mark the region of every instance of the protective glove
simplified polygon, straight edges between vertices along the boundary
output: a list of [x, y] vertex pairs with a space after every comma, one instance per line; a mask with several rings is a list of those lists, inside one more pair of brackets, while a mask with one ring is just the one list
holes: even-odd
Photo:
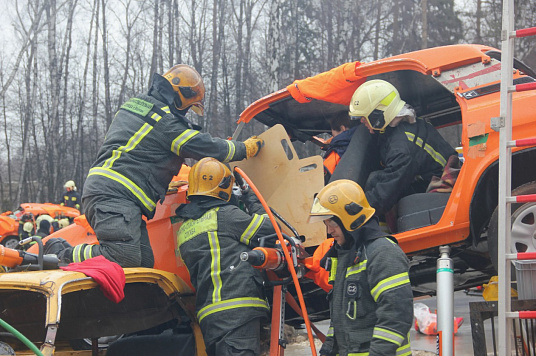
[[44, 255], [50, 254], [54, 254], [58, 256], [58, 258], [61, 262], [68, 263], [72, 262], [72, 251], [73, 247], [67, 241], [62, 238], [51, 238], [45, 243], [43, 251]]
[[179, 181], [171, 181], [168, 186], [167, 190], [169, 191], [171, 190], [175, 190], [182, 186], [186, 185], [189, 183], [186, 181], [181, 180]]
[[253, 137], [248, 138], [244, 143], [246, 147], [246, 154], [248, 159], [257, 155], [260, 150], [264, 145], [264, 140], [261, 139], [256, 136], [251, 136]]

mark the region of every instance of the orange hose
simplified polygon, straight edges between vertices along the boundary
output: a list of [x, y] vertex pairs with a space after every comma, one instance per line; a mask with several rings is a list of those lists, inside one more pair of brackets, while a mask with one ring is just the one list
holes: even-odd
[[[293, 262], [287, 249], [283, 248], [283, 252], [288, 265], [288, 268], [291, 274], [296, 290], [307, 331], [312, 353], [313, 356], [317, 355], [310, 322], [301, 289]], [[257, 188], [243, 170], [235, 166], [235, 169], [249, 185], [261, 203], [267, 214], [276, 232], [278, 239], [282, 246], [286, 246], [280, 229], [269, 207]]]

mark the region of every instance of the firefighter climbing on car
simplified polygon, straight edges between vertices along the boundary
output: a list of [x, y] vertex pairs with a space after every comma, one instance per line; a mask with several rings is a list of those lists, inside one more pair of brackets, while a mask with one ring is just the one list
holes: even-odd
[[[252, 157], [258, 153], [264, 141], [252, 136], [244, 142], [220, 139], [199, 131], [201, 127], [189, 121], [185, 116], [190, 108], [198, 115], [203, 115], [205, 88], [200, 74], [193, 68], [184, 64], [178, 64], [169, 69], [164, 75], [154, 74], [148, 92], [132, 98], [121, 106], [110, 126], [96, 159], [85, 181], [82, 202], [87, 219], [96, 234], [99, 245], [82, 244], [73, 247], [63, 241], [52, 250], [46, 249], [46, 253], [56, 253], [65, 263], [82, 261], [101, 255], [123, 267], [154, 267], [154, 258], [143, 216], [150, 219], [154, 216], [157, 203], [164, 198], [171, 180], [179, 171], [185, 158], [200, 159], [204, 157], [212, 157], [225, 163]], [[45, 247], [51, 244], [51, 239]]]

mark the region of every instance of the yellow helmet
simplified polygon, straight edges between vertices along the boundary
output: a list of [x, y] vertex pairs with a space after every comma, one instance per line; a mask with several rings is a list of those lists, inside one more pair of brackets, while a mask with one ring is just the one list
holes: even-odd
[[340, 219], [346, 230], [351, 231], [358, 229], [374, 215], [375, 209], [370, 206], [362, 189], [356, 182], [345, 179], [332, 181], [322, 189], [315, 198], [310, 214], [309, 221], [311, 223], [323, 220], [329, 219], [335, 216]]
[[72, 180], [67, 181], [64, 185], [64, 187], [65, 189], [76, 190], [75, 182]]
[[179, 110], [184, 110], [191, 107], [194, 112], [202, 117], [204, 110], [203, 100], [205, 93], [205, 87], [201, 75], [193, 68], [184, 64], [177, 64], [170, 69], [162, 76], [169, 81], [179, 98], [174, 101], [175, 107]]
[[388, 124], [393, 120], [403, 107], [405, 103], [400, 97], [399, 93], [393, 85], [383, 80], [371, 80], [361, 85], [353, 94], [349, 107], [349, 114], [353, 119], [357, 119], [363, 117], [367, 120], [371, 128], [375, 130], [383, 131]]
[[195, 196], [209, 196], [220, 199], [228, 202], [230, 199], [234, 182], [234, 177], [229, 168], [214, 158], [208, 157], [202, 159], [191, 168], [188, 179], [189, 183], [188, 193], [188, 197]]

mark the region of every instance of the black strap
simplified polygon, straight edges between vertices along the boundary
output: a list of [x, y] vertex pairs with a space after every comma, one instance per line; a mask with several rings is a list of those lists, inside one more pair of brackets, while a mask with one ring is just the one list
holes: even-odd
[[167, 113], [160, 108], [155, 106], [154, 106], [151, 111], [155, 112], [156, 113], [162, 117], [164, 117]]

